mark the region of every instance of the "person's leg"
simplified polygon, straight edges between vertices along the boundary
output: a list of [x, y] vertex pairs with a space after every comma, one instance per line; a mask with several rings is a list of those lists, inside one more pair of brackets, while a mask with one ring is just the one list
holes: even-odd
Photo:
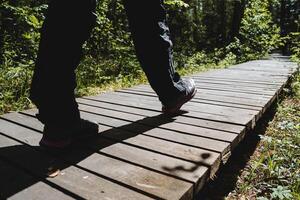
[[135, 46], [137, 56], [152, 88], [154, 89], [163, 105], [178, 103], [178, 97], [187, 95], [187, 86], [188, 82], [184, 82], [174, 68], [172, 54], [172, 43], [168, 26], [166, 20], [166, 13], [161, 0], [138, 1], [128, 0], [123, 0], [127, 14], [132, 35]]
[[[85, 41], [88, 37], [97, 17], [94, 14], [96, 0], [52, 0], [49, 5], [45, 20], [42, 28], [40, 44], [30, 92], [30, 99], [35, 103], [39, 110], [38, 119], [45, 124], [45, 128], [50, 127], [56, 127], [60, 130], [64, 127], [68, 127], [80, 122], [80, 117], [77, 104], [74, 95], [74, 90], [76, 86], [75, 70], [80, 61], [82, 46]], [[63, 131], [53, 131], [51, 134], [54, 138], [61, 137], [65, 137]]]

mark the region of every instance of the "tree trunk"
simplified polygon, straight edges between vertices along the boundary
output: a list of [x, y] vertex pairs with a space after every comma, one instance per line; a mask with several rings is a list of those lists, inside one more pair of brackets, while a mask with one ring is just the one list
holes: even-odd
[[227, 19], [226, 10], [226, 4], [225, 0], [219, 0], [218, 11], [220, 20], [219, 20], [220, 22], [218, 30], [218, 37], [219, 35], [218, 42], [220, 43], [219, 46], [224, 46], [222, 45], [226, 44], [226, 37], [227, 39], [226, 32], [226, 17]]
[[[286, 25], [287, 13], [287, 1], [285, 0], [281, 0], [280, 3], [280, 31], [281, 37], [286, 37], [287, 35], [288, 30], [287, 29]], [[288, 44], [286, 44], [282, 47], [282, 51], [283, 55], [289, 54], [288, 53]]]
[[234, 3], [233, 14], [232, 18], [232, 22], [230, 34], [230, 42], [234, 41], [234, 38], [238, 36], [240, 31], [241, 23], [244, 13], [246, 5], [246, 0], [235, 0]]

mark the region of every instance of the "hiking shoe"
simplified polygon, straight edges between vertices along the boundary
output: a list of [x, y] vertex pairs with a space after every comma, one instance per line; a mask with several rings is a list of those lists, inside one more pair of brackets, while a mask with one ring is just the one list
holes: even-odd
[[186, 88], [185, 93], [178, 97], [177, 99], [170, 103], [166, 104], [162, 106], [162, 112], [165, 114], [174, 114], [178, 113], [178, 112], [182, 106], [184, 104], [192, 99], [195, 95], [197, 91], [195, 87], [195, 83], [193, 79], [187, 79], [181, 81], [182, 85]]
[[89, 120], [80, 119], [80, 123], [76, 124], [72, 124], [71, 126], [67, 126], [62, 128], [52, 127], [45, 125], [44, 129], [44, 133], [42, 138], [39, 143], [40, 146], [48, 150], [58, 150], [58, 151], [66, 149], [66, 148], [71, 146], [71, 145], [75, 140], [87, 138], [97, 134], [98, 132], [98, 124], [95, 122], [87, 121]]

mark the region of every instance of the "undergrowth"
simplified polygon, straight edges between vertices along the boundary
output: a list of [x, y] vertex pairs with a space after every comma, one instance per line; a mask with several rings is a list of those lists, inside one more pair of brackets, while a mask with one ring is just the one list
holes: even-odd
[[285, 99], [280, 103], [279, 103], [275, 117], [270, 123], [265, 134], [260, 136], [261, 140], [256, 151], [253, 155], [251, 159], [239, 178], [235, 190], [226, 199], [251, 199], [266, 200], [270, 199], [279, 200], [283, 200], [300, 199], [300, 117], [300, 74], [298, 73], [294, 78], [293, 82], [290, 89], [286, 89], [287, 95]]
[[[133, 86], [142, 83], [146, 83], [147, 80], [137, 60], [134, 55], [127, 54], [127, 56], [122, 57], [118, 60], [105, 58], [99, 59], [95, 59], [91, 57], [85, 57], [82, 61], [77, 70], [77, 87], [75, 93], [77, 97], [88, 95], [94, 95], [106, 91]], [[33, 62], [31, 65], [25, 66], [0, 68], [0, 114], [12, 111], [22, 110], [33, 107], [28, 97], [32, 74], [33, 74]], [[216, 57], [217, 51], [209, 55], [203, 52], [198, 52], [188, 56], [180, 54], [175, 55], [175, 64], [180, 74], [185, 75], [197, 72], [204, 71], [215, 68], [223, 68], [229, 65], [236, 63], [235, 57], [230, 54], [223, 59]]]

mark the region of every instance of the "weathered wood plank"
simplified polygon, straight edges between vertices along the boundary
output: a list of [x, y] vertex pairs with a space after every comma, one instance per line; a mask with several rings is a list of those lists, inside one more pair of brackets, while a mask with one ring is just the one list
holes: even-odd
[[[141, 135], [146, 131], [156, 129], [151, 127], [136, 124], [128, 123], [127, 129], [131, 131], [122, 130], [124, 128], [116, 126], [120, 124], [115, 125], [116, 127], [104, 125], [99, 125], [100, 133], [100, 137], [110, 138], [116, 140], [125, 144], [132, 145], [143, 149], [147, 149], [150, 151], [155, 151], [172, 157], [176, 157], [180, 159], [187, 160], [193, 162], [203, 162], [199, 159], [201, 154], [211, 154], [212, 156], [208, 159], [205, 160], [206, 165], [212, 165], [215, 161], [219, 159], [220, 155], [217, 153], [202, 150], [202, 149], [192, 147], [188, 145], [184, 145], [177, 143], [169, 142], [165, 140], [156, 139], [159, 137], [150, 137], [146, 135]], [[5, 119], [12, 120], [16, 123], [35, 129], [41, 132], [42, 128], [41, 124], [34, 116], [29, 114], [34, 114], [34, 112], [28, 112], [27, 111], [28, 115], [18, 114], [14, 113], [6, 115]], [[97, 116], [87, 113], [82, 113], [83, 116], [91, 120], [98, 121], [98, 120], [103, 124], [103, 118], [98, 119]], [[159, 133], [163, 134], [165, 130], [158, 129]], [[176, 136], [180, 138], [180, 132], [178, 132]], [[173, 152], [168, 150], [173, 149]], [[110, 119], [108, 118], [106, 121]], [[185, 153], [189, 152], [189, 154]]]
[[[279, 92], [283, 89], [284, 85], [283, 85], [271, 96], [259, 95], [251, 94], [247, 94], [232, 92], [215, 91], [214, 89], [210, 90], [211, 89], [204, 89], [198, 88], [198, 92], [194, 98], [191, 102], [195, 102], [207, 104], [220, 105], [231, 107], [253, 110], [261, 111], [257, 114], [259, 115], [263, 114], [277, 96]], [[124, 89], [117, 92], [120, 92], [130, 94], [146, 96], [151, 96], [155, 97], [156, 96], [151, 89], [147, 86], [138, 86], [128, 89]], [[213, 101], [213, 103], [209, 102], [203, 100]], [[227, 104], [231, 102], [233, 104]], [[235, 100], [232, 102], [233, 98]]]
[[[204, 180], [200, 181], [196, 184], [191, 181], [184, 181], [178, 177], [178, 178], [175, 177], [183, 173], [188, 173], [181, 170], [180, 172], [176, 171], [168, 172], [170, 174], [172, 173], [177, 175], [172, 176], [168, 176], [161, 171], [176, 168], [177, 165], [188, 169], [196, 165], [195, 164], [185, 165], [183, 161], [178, 162], [175, 166], [167, 162], [160, 167], [165, 167], [158, 170], [151, 169], [150, 167], [144, 167], [138, 164], [134, 164], [121, 158], [117, 158], [111, 155], [108, 155], [103, 152], [99, 153], [78, 146], [71, 152], [63, 156], [63, 159], [69, 163], [75, 164], [81, 169], [86, 170], [91, 173], [95, 174], [100, 177], [105, 177], [114, 182], [126, 187], [147, 197], [158, 199], [180, 199], [181, 197], [189, 199], [193, 194], [193, 185], [195, 184], [199, 187], [203, 184]], [[35, 135], [41, 135], [27, 128], [25, 128], [12, 124], [0, 120], [1, 125], [10, 126], [15, 126], [15, 129], [11, 128], [8, 130], [15, 130], [15, 132], [4, 130], [4, 134], [10, 135], [12, 137], [17, 134], [22, 136], [18, 139], [27, 144], [36, 145], [37, 143]], [[16, 155], [6, 155], [6, 159], [10, 159], [22, 166], [35, 173], [39, 172], [43, 175], [45, 167], [37, 166], [32, 166], [30, 162], [24, 162], [24, 158], [30, 154], [31, 159], [36, 156], [33, 152], [27, 153], [24, 150]], [[198, 168], [194, 170], [195, 177], [205, 177], [205, 181], [208, 177], [208, 168], [199, 166]], [[17, 142], [1, 137], [0, 142], [1, 148], [9, 146], [15, 146]], [[44, 155], [39, 155], [34, 159], [44, 163], [47, 167], [49, 164], [49, 157], [47, 160]], [[106, 148], [106, 146], [112, 146], [110, 141], [104, 140], [98, 145], [99, 151]], [[71, 181], [75, 184], [72, 188], [77, 192], [79, 191], [80, 183]], [[67, 181], [66, 177], [59, 176], [49, 180], [54, 181], [60, 178], [63, 181]], [[58, 165], [66, 170], [70, 167]], [[33, 151], [39, 154], [41, 153], [37, 151]], [[96, 192], [96, 188], [91, 190]], [[157, 159], [161, 161], [165, 159]]]
[[[101, 131], [101, 136], [105, 136], [110, 138], [124, 141], [133, 137], [138, 138], [140, 135], [148, 137], [147, 141], [151, 144], [156, 144], [157, 139], [163, 140], [159, 143], [166, 143], [166, 145], [180, 144], [185, 146], [197, 148], [218, 152], [218, 154], [213, 154], [215, 159], [219, 153], [224, 154], [228, 152], [233, 145], [238, 143], [238, 136], [237, 134], [214, 130], [190, 126], [191, 125], [178, 124], [174, 126], [171, 120], [164, 120], [157, 118], [147, 118], [141, 117], [141, 120], [135, 121], [131, 121], [125, 118], [122, 120], [96, 113], [102, 113], [102, 110], [89, 106], [81, 106], [79, 107], [86, 111], [81, 113], [82, 117], [102, 123], [100, 127], [108, 128], [106, 127], [117, 128], [109, 131]], [[178, 156], [176, 150], [172, 156]], [[160, 153], [166, 154], [170, 154], [166, 151]], [[139, 145], [138, 143], [134, 145]]]
[[[23, 170], [15, 166], [10, 164], [6, 161], [0, 160], [0, 173], [1, 177], [0, 182], [0, 199], [20, 200], [27, 199], [63, 199], [61, 200], [73, 199], [72, 197], [65, 194], [61, 191], [57, 190], [41, 180], [28, 174]], [[5, 151], [4, 149], [0, 149], [0, 152]], [[6, 151], [9, 153], [9, 150]]]
[[284, 75], [284, 76], [273, 74], [261, 72], [252, 72], [250, 73], [245, 71], [233, 70], [229, 70], [223, 69], [225, 70], [214, 70], [203, 73], [196, 74], [192, 75], [200, 78], [203, 77], [215, 77], [220, 78], [237, 80], [252, 81], [259, 81], [275, 83], [281, 83], [287, 80], [288, 76], [289, 75]]
[[[228, 91], [245, 94], [250, 95], [254, 94], [255, 95], [259, 95], [272, 96], [276, 94], [277, 89], [260, 89], [262, 88], [255, 89], [252, 87], [248, 87], [248, 90], [247, 88], [242, 86], [228, 85], [217, 85], [208, 83], [198, 84], [196, 83], [197, 90], [198, 89], [207, 89], [219, 91]], [[134, 88], [124, 89], [123, 90], [135, 91], [138, 92], [152, 92], [151, 90], [147, 90], [148, 88], [146, 87], [142, 89], [145, 91], [138, 90]]]
[[[231, 107], [227, 107], [222, 105], [215, 105], [204, 103], [200, 103], [202, 102], [197, 99], [189, 102], [188, 104], [184, 105], [186, 110], [190, 111], [207, 113], [219, 115], [220, 114], [227, 116], [234, 116], [238, 113], [242, 115], [256, 115], [260, 113], [254, 110], [256, 110], [257, 109], [251, 110], [243, 109]], [[138, 98], [148, 100], [153, 100], [157, 102], [157, 100], [152, 98], [149, 98], [147, 95], [146, 97], [144, 96], [150, 93], [143, 93], [145, 92], [141, 93], [142, 97], [138, 96]], [[136, 98], [137, 96], [138, 95], [133, 95], [132, 98]], [[157, 97], [156, 96], [153, 92], [153, 97]], [[159, 103], [158, 103], [159, 105], [161, 104]], [[127, 99], [130, 100], [132, 99]]]
[[[131, 125], [131, 132], [126, 131], [119, 129], [114, 129], [101, 132], [101, 136], [108, 138], [113, 139], [128, 145], [130, 144], [136, 147], [141, 147], [148, 150], [140, 153], [142, 154], [138, 157], [136, 155], [131, 157], [137, 158], [142, 158], [147, 157], [151, 162], [146, 164], [151, 167], [151, 163], [153, 163], [153, 159], [158, 160], [162, 160], [167, 163], [168, 159], [159, 159], [155, 158], [151, 159], [148, 151], [153, 151], [181, 159], [186, 160], [192, 161], [195, 165], [189, 169], [195, 169], [198, 165], [202, 165], [206, 166], [210, 168], [210, 176], [214, 175], [220, 163], [220, 153], [216, 153], [209, 151], [192, 147], [193, 144], [198, 145], [204, 142], [207, 145], [208, 142], [204, 139], [196, 137], [185, 135], [179, 134], [181, 133], [174, 134], [175, 131], [157, 130], [156, 132], [152, 129], [148, 131], [149, 127], [147, 128], [143, 127], [143, 134], [145, 131], [146, 135], [139, 135], [140, 132], [135, 127]], [[114, 146], [114, 147], [106, 152], [111, 155], [110, 151], [114, 152], [113, 156], [121, 157], [125, 159], [131, 154], [140, 152], [139, 150], [130, 146], [123, 145]], [[105, 123], [105, 119], [101, 118], [99, 120], [98, 115], [93, 115], [86, 113], [82, 113], [82, 116], [87, 119], [100, 121], [101, 123]], [[28, 120], [28, 118], [24, 119], [20, 118], [14, 115], [7, 118], [12, 118], [19, 123], [30, 124], [32, 125], [32, 119]], [[224, 149], [224, 152], [228, 153], [228, 148], [234, 148], [229, 143], [225, 143], [227, 147], [221, 147], [220, 150]], [[168, 142], [160, 139], [164, 138], [169, 141], [184, 140], [185, 144], [181, 142], [182, 143], [178, 143]], [[218, 141], [216, 141], [211, 145], [219, 147]], [[147, 137], [147, 131], [149, 135], [156, 137], [155, 138]], [[133, 149], [130, 154], [127, 150], [131, 148]], [[103, 138], [98, 142], [103, 144]], [[187, 170], [190, 175], [191, 171], [187, 169]], [[118, 150], [119, 146], [120, 146], [123, 148]], [[119, 155], [121, 151], [124, 154]], [[170, 168], [166, 168], [166, 170], [170, 170]], [[37, 128], [40, 126], [37, 123]], [[186, 174], [184, 177], [188, 177]], [[139, 128], [141, 129], [141, 125]], [[195, 176], [191, 174], [193, 177]]]
[[[236, 97], [247, 100], [247, 99], [258, 100], [266, 100], [270, 99], [270, 95], [262, 94], [251, 94], [237, 91], [233, 91], [227, 90], [229, 91], [215, 89], [211, 88], [203, 89], [205, 88], [197, 88], [198, 91], [194, 98], [201, 98], [203, 94], [207, 94], [205, 93], [211, 94], [217, 96], [221, 96]], [[143, 95], [156, 97], [150, 89], [149, 86], [145, 86], [143, 87], [137, 87], [129, 88], [121, 90], [117, 90], [117, 92], [130, 93], [130, 92], [133, 93]], [[150, 94], [144, 94], [146, 93], [142, 90], [148, 90], [148, 93]], [[272, 96], [275, 94], [271, 95]]]
[[[230, 123], [240, 125], [244, 125], [250, 128], [255, 122], [255, 117], [259, 115], [259, 111], [251, 110], [245, 110], [243, 109], [226, 107], [214, 105], [203, 104], [195, 102], [194, 104], [192, 101], [184, 105], [182, 109], [188, 111], [187, 113], [183, 113], [182, 116], [211, 120], [227, 123]], [[142, 95], [142, 94], [138, 95], [130, 93], [126, 94], [131, 98], [125, 97], [124, 100], [129, 102], [133, 102], [133, 99], [139, 99], [139, 104], [143, 104], [144, 108], [149, 108], [150, 105], [152, 109], [160, 110], [161, 106], [160, 102], [157, 100], [155, 95], [149, 96]], [[116, 93], [112, 93], [111, 96], [113, 98], [121, 98], [114, 95], [119, 95]], [[104, 95], [101, 95], [100, 99], [101, 101], [101, 97]]]
[[[158, 106], [154, 105], [151, 105], [151, 103], [138, 101], [131, 101], [130, 99], [124, 98], [118, 96], [114, 96], [114, 98], [110, 98], [110, 95], [104, 94], [99, 97], [96, 96], [94, 97], [81, 98], [84, 99], [89, 100], [97, 102], [102, 102], [108, 104], [102, 109], [110, 108], [110, 106], [117, 106], [118, 111], [139, 115], [140, 117], [136, 119], [138, 120], [142, 117], [153, 117], [161, 114], [160, 110], [158, 110]], [[241, 133], [245, 131], [245, 126], [240, 125], [236, 125], [228, 123], [219, 122], [212, 120], [210, 120], [195, 118], [186, 117], [181, 115], [176, 116], [172, 116], [172, 118], [164, 118], [162, 115], [160, 120], [171, 120], [172, 125], [168, 126], [167, 128], [174, 127], [178, 131], [179, 126], [186, 125], [192, 125], [192, 127], [200, 127], [208, 129], [217, 130], [235, 133]], [[126, 117], [122, 118], [119, 114], [117, 118], [127, 120], [131, 118]], [[151, 125], [150, 122], [144, 121], [146, 125]], [[166, 123], [161, 127], [166, 129]], [[92, 101], [88, 103], [92, 105]], [[82, 100], [78, 99], [78, 102]]]
[[256, 82], [250, 82], [236, 81], [232, 81], [220, 80], [216, 79], [194, 78], [194, 81], [198, 84], [203, 83], [201, 84], [206, 84], [206, 83], [210, 84], [219, 85], [234, 86], [239, 85], [237, 86], [242, 86], [263, 89], [269, 89], [267, 88], [276, 89], [278, 88], [282, 85], [278, 84], [273, 84], [271, 83], [267, 84]]
[[[234, 97], [239, 97], [242, 99], [254, 99], [252, 100], [269, 99], [269, 98], [270, 95], [262, 94], [248, 94], [243, 92], [235, 91], [229, 91], [231, 90], [225, 91], [219, 90], [211, 88], [203, 89], [205, 88], [197, 88], [198, 92], [199, 91], [201, 91], [201, 93], [199, 92], [196, 94], [195, 98], [201, 97], [202, 96], [202, 91], [210, 91], [213, 95], [224, 94], [233, 94]], [[150, 85], [139, 85], [130, 88], [126, 88], [122, 90], [135, 91], [141, 91], [139, 92], [147, 91], [153, 93], [152, 89], [148, 86]], [[278, 88], [281, 88], [281, 86], [279, 87], [278, 85]]]
[[263, 107], [257, 106], [246, 105], [240, 104], [237, 103], [237, 104], [231, 102], [227, 102], [215, 100], [209, 99], [194, 99], [193, 102], [205, 104], [212, 105], [228, 107], [241, 109], [250, 110], [260, 111], [263, 110]]
[[[282, 89], [278, 89], [274, 92], [273, 97], [268, 96], [267, 98], [261, 98], [260, 100], [253, 97], [252, 99], [246, 98], [248, 99], [241, 98], [234, 95], [233, 96], [227, 95], [229, 96], [222, 96], [220, 99], [220, 96], [214, 95], [214, 91], [210, 93], [202, 93], [202, 90], [198, 88], [198, 93], [190, 103], [191, 106], [194, 103], [199, 103], [203, 104], [219, 106], [237, 108], [239, 109], [250, 110], [258, 111], [259, 112], [254, 114], [259, 116], [265, 112], [265, 111], [272, 102], [273, 99], [277, 94]], [[134, 88], [120, 90], [117, 92], [120, 92], [130, 94], [146, 96], [151, 96], [156, 97], [156, 96], [152, 90], [148, 87], [139, 87], [138, 89]], [[261, 96], [264, 97], [266, 96]]]
[[208, 82], [215, 81], [230, 83], [237, 84], [235, 83], [250, 84], [258, 84], [274, 86], [281, 86], [282, 82], [278, 83], [277, 83], [273, 81], [269, 82], [271, 81], [257, 80], [250, 80], [238, 79], [234, 79], [227, 77], [221, 76], [217, 77], [201, 76], [201, 74], [197, 74], [199, 75], [192, 75], [188, 77], [192, 78], [201, 81], [201, 80], [206, 81], [210, 81]]
[[[233, 96], [222, 96], [220, 99], [220, 95], [218, 95], [202, 92], [203, 91], [198, 89], [199, 91], [197, 95], [193, 98], [191, 102], [192, 102], [210, 101], [210, 103], [227, 103], [233, 107], [235, 107], [239, 106], [242, 108], [256, 109], [259, 108], [264, 107], [265, 105], [269, 100], [269, 98], [262, 98], [258, 99], [254, 98], [250, 99], [251, 98], [244, 98]], [[153, 92], [149, 88], [143, 87], [145, 88], [138, 88], [126, 89], [119, 91], [122, 92], [127, 93], [131, 93], [143, 95], [143, 94], [147, 95], [151, 95], [155, 96]]]
[[[127, 158], [132, 160], [132, 159], [136, 160], [139, 159], [137, 158], [142, 159], [143, 163], [147, 163], [143, 165], [153, 167], [153, 159], [158, 160], [162, 160], [168, 164], [172, 161], [169, 160], [175, 160], [167, 157], [163, 158], [159, 158], [162, 156], [157, 156], [157, 155], [150, 152], [142, 150], [140, 150], [136, 148], [121, 144], [116, 145], [116, 143], [114, 146], [110, 148], [110, 147], [105, 148], [105, 150], [101, 151], [102, 153], [106, 151], [114, 153], [113, 156], [118, 156], [117, 152], [121, 152], [125, 154], [119, 155], [122, 159], [126, 159]], [[28, 120], [27, 119], [23, 119], [18, 116], [11, 114], [5, 117], [9, 119], [18, 122], [16, 123], [32, 124], [32, 122], [28, 122]], [[187, 174], [185, 171], [180, 173], [179, 174], [183, 173], [182, 177], [187, 177], [188, 179], [188, 174], [190, 174], [190, 178], [195, 182], [201, 177], [196, 176], [188, 170]], [[188, 169], [194, 169], [193, 165], [191, 165], [191, 167], [179, 163], [178, 166], [181, 166]], [[207, 152], [203, 155], [211, 155], [212, 152]], [[136, 156], [129, 156], [132, 154], [138, 154], [139, 152], [140, 156], [134, 155]], [[171, 169], [173, 168], [171, 167], [166, 167], [166, 170]], [[153, 141], [152, 139], [150, 142], [148, 138], [148, 142], [152, 143]], [[110, 134], [110, 130], [105, 133]], [[103, 139], [101, 139], [100, 143], [103, 143]], [[172, 150], [176, 153], [176, 149]], [[217, 158], [215, 156], [214, 163]], [[197, 164], [200, 164], [198, 159]], [[122, 150], [118, 149], [122, 147]], [[132, 151], [128, 151], [131, 149], [132, 147]], [[198, 158], [201, 158], [200, 154]], [[153, 155], [156, 155], [154, 158]], [[145, 161], [145, 157], [147, 158]], [[197, 180], [193, 180], [193, 179], [197, 179]], [[141, 160], [138, 161], [141, 162]], [[175, 166], [174, 169], [176, 168]]]
[[[22, 143], [1, 135], [0, 136], [0, 156], [6, 159], [29, 172], [36, 177], [41, 180], [52, 188], [58, 190], [58, 194], [62, 193], [66, 196], [61, 195], [59, 199], [83, 199], [116, 198], [122, 197], [125, 199], [137, 198], [146, 199], [153, 199], [155, 196], [139, 193], [128, 188], [123, 185], [114, 183], [114, 181], [107, 177], [97, 175], [79, 167], [72, 166], [85, 157], [80, 158], [80, 154], [69, 163], [66, 163], [58, 158], [38, 151], [34, 148], [24, 144], [25, 143], [31, 143], [30, 138], [23, 139], [19, 139]], [[39, 193], [43, 191], [36, 190], [34, 183], [29, 183], [33, 185], [23, 188], [19, 188], [19, 191], [15, 188], [16, 199], [23, 199], [23, 194], [18, 192], [26, 191], [24, 195], [33, 196], [35, 193]], [[47, 178], [48, 167], [57, 168], [61, 170], [59, 175], [54, 178]], [[51, 191], [45, 192], [45, 195], [51, 195], [53, 192], [53, 199], [59, 196], [54, 196], [55, 192]], [[46, 200], [49, 197], [44, 196]], [[42, 195], [41, 193], [36, 195]]]

